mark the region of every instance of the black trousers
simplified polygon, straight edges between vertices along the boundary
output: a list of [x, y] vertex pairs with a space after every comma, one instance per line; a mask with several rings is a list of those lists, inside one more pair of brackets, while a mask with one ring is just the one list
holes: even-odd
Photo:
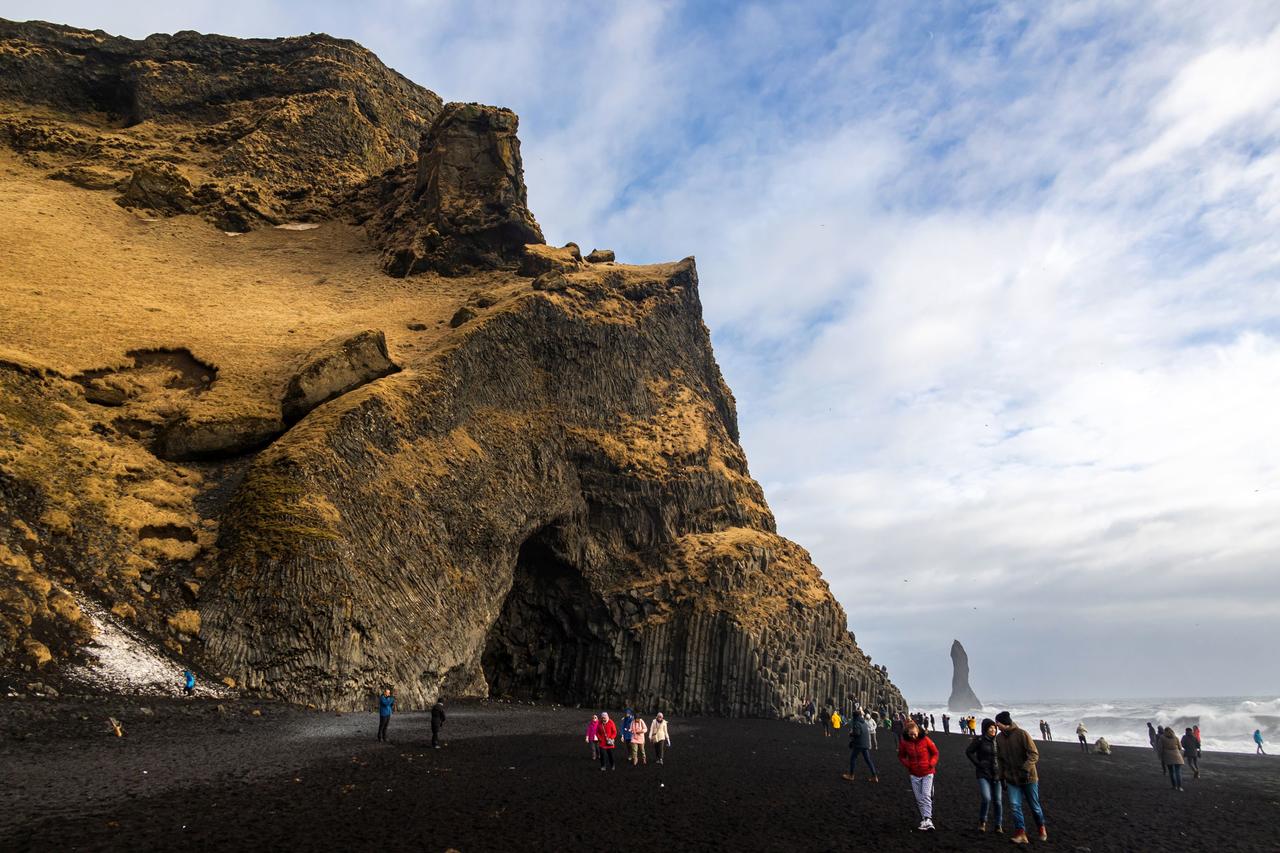
[[614, 768], [614, 755], [615, 749], [606, 749], [602, 748], [600, 751], [600, 765], [602, 769], [605, 767], [606, 759], [610, 768]]
[[433, 726], [431, 730], [432, 735], [432, 739], [431, 744], [433, 748], [439, 746], [439, 742], [438, 738], [439, 734], [439, 728]]
[[390, 715], [385, 716], [380, 716], [377, 739], [385, 742], [387, 729], [390, 719]]

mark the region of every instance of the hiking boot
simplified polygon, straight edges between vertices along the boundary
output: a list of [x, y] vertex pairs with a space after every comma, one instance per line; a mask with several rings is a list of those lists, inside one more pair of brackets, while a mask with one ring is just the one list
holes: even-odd
[[997, 825], [995, 828], [995, 833], [1003, 835], [1003, 829], [1001, 825]]
[[851, 774], [847, 773], [841, 774], [841, 778], [848, 781], [855, 781], [855, 776]]
[[1040, 826], [1038, 831], [1038, 835], [1039, 841], [1044, 842], [1048, 841], [1047, 828], [1044, 826]]
[[987, 824], [984, 822], [979, 822], [978, 827], [978, 832], [987, 832]]
[[1010, 838], [1010, 841], [1015, 844], [1028, 844], [1029, 840], [1024, 829], [1016, 829]]

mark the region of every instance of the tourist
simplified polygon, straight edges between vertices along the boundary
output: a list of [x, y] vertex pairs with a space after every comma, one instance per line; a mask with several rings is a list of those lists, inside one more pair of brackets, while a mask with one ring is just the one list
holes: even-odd
[[614, 755], [618, 733], [617, 724], [612, 721], [606, 711], [602, 712], [599, 729], [600, 769], [605, 770], [606, 757], [610, 770], [616, 770]]
[[1095, 744], [1095, 753], [1103, 755], [1111, 755], [1111, 746], [1105, 737], [1100, 737]]
[[1197, 723], [1193, 728], [1193, 732], [1197, 742], [1199, 745], [1201, 742], [1201, 737], [1200, 728]]
[[851, 751], [849, 772], [842, 775], [846, 780], [854, 781], [858, 757], [862, 757], [870, 773], [870, 781], [878, 782], [878, 773], [870, 754], [874, 724], [867, 720], [860, 712], [855, 710], [850, 728], [850, 736], [849, 747]]
[[1047, 724], [1042, 718], [1039, 722], [1039, 728], [1042, 736], [1042, 740], [1048, 741], [1048, 729]]
[[895, 738], [895, 744], [900, 745], [905, 724], [902, 717], [900, 713], [899, 716], [892, 721], [891, 730]]
[[870, 715], [868, 722], [868, 726], [871, 748], [872, 749], [878, 750], [878, 731], [881, 724], [881, 719], [874, 710]]
[[394, 708], [395, 700], [390, 687], [384, 689], [383, 695], [379, 698], [379, 723], [377, 736], [377, 740], [385, 742], [387, 738], [386, 734], [389, 722]]
[[1264, 745], [1264, 740], [1259, 729], [1255, 729], [1253, 735], [1253, 739], [1256, 745], [1256, 753], [1254, 754], [1266, 755], [1263, 745]]
[[944, 713], [942, 717], [943, 726], [944, 734], [950, 734], [950, 717]]
[[642, 718], [637, 715], [630, 725], [630, 756], [632, 765], [636, 767], [639, 762], [647, 765], [647, 756], [645, 746], [646, 735], [648, 728]]
[[1192, 770], [1193, 778], [1199, 778], [1199, 771], [1198, 762], [1201, 750], [1199, 740], [1196, 738], [1192, 728], [1186, 728], [1185, 732], [1180, 741], [1186, 762], [1187, 766]]
[[598, 714], [595, 714], [587, 725], [585, 737], [585, 741], [590, 745], [592, 761], [599, 760], [599, 740], [600, 718]]
[[184, 693], [188, 696], [194, 696], [196, 681], [194, 674], [188, 669], [183, 669], [184, 689]]
[[1151, 747], [1154, 749], [1156, 745], [1157, 733], [1150, 721], [1147, 723], [1149, 742]]
[[931, 712], [928, 716], [929, 722], [929, 731], [936, 731], [936, 722], [935, 717]]
[[623, 743], [624, 754], [623, 758], [624, 762], [630, 749], [631, 738], [632, 736], [631, 729], [631, 725], [634, 721], [635, 717], [631, 708], [627, 708], [619, 727]]
[[913, 720], [904, 725], [903, 734], [898, 746], [898, 757], [900, 762], [908, 771], [911, 777], [912, 790], [922, 819], [917, 829], [923, 831], [932, 831], [935, 827], [932, 819], [933, 781], [938, 759], [938, 748], [927, 735], [923, 734], [917, 723]]
[[980, 795], [979, 824], [977, 829], [981, 832], [987, 831], [987, 819], [990, 812], [996, 833], [1003, 833], [1002, 822], [1002, 802], [1003, 794], [1000, 781], [996, 744], [997, 728], [995, 722], [990, 719], [983, 719], [981, 735], [972, 739], [966, 750], [966, 755], [975, 767]]
[[1087, 730], [1082, 721], [1081, 721], [1078, 726], [1076, 731], [1081, 748], [1081, 751], [1087, 754], [1088, 750], [1087, 737]]
[[968, 728], [971, 736], [976, 736], [976, 716], [970, 716], [968, 720]]
[[444, 706], [443, 699], [438, 697], [436, 703], [432, 706], [430, 714], [430, 722], [432, 738], [432, 748], [436, 749], [440, 748], [439, 739], [439, 733], [446, 720], [446, 716]]
[[1028, 843], [1023, 807], [1024, 800], [1031, 810], [1038, 829], [1040, 841], [1047, 841], [1047, 829], [1039, 797], [1037, 763], [1040, 755], [1032, 737], [1014, 723], [1008, 711], [1003, 711], [996, 715], [995, 721], [1000, 732], [997, 741], [997, 755], [1001, 778], [1007, 789], [1014, 821], [1014, 831], [1010, 839], [1015, 843], [1023, 844]]
[[819, 714], [819, 721], [822, 727], [824, 737], [831, 737], [831, 732], [830, 728], [831, 720], [831, 713], [825, 705]]
[[1162, 764], [1166, 769], [1174, 791], [1184, 791], [1181, 782], [1181, 771], [1185, 762], [1180, 744], [1177, 736], [1171, 727], [1163, 729], [1158, 742], [1158, 751]]
[[804, 708], [804, 715], [808, 724], [813, 725], [816, 711], [816, 707], [813, 699], [811, 698], [806, 701]]
[[837, 710], [833, 710], [831, 716], [831, 725], [833, 732], [840, 729], [843, 721], [841, 716]]
[[1047, 721], [1045, 721], [1045, 732], [1047, 741], [1052, 741], [1053, 739], [1051, 724]]
[[670, 745], [668, 724], [660, 711], [656, 716], [649, 728], [649, 738], [653, 745], [658, 765], [663, 765], [665, 752]]
[[1153, 747], [1162, 768], [1162, 775], [1168, 775], [1168, 767], [1163, 760], [1162, 755], [1162, 743], [1165, 730], [1165, 726], [1156, 726], [1156, 732], [1155, 739], [1153, 743]]

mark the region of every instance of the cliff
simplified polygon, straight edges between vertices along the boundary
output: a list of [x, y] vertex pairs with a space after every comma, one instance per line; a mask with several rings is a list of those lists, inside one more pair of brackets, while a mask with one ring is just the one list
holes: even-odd
[[51, 25], [0, 23], [0, 186], [3, 197], [0, 342], [0, 661], [31, 678], [82, 658], [95, 630], [80, 605], [93, 601], [176, 657], [255, 693], [334, 708], [361, 708], [378, 685], [393, 683], [407, 707], [448, 695], [493, 695], [606, 705], [641, 703], [684, 713], [789, 716], [804, 698], [902, 708], [901, 694], [855, 644], [843, 612], [803, 549], [781, 537], [738, 443], [735, 402], [718, 369], [702, 318], [694, 260], [638, 267], [545, 245], [525, 197], [515, 114], [488, 106], [443, 103], [356, 45], [322, 36], [255, 42], [183, 33], [138, 42]]

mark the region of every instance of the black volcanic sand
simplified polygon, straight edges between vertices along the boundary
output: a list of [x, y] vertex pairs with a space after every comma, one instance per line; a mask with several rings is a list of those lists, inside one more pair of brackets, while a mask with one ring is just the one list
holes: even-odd
[[[261, 703], [107, 698], [0, 701], [0, 850], [349, 849], [496, 851], [517, 850], [1012, 850], [1006, 837], [976, 833], [977, 787], [963, 752], [967, 737], [941, 735], [934, 833], [920, 833], [906, 773], [894, 759], [892, 735], [880, 737], [881, 784], [842, 781], [848, 754], [845, 737], [823, 739], [819, 728], [762, 720], [674, 719], [668, 764], [600, 773], [581, 738], [587, 715], [582, 710], [487, 703], [452, 705], [443, 749], [431, 750], [427, 715], [407, 712], [392, 719], [389, 744], [376, 743], [374, 714], [336, 714]], [[1201, 779], [1186, 779], [1186, 793], [1172, 792], [1149, 749], [1117, 748], [1113, 756], [1082, 755], [1073, 743], [1042, 745], [1042, 793], [1054, 847], [1075, 851], [1209, 850], [1256, 851], [1280, 849], [1280, 762], [1250, 755], [1206, 754]], [[122, 721], [126, 737], [114, 738], [104, 722], [109, 715]]]

